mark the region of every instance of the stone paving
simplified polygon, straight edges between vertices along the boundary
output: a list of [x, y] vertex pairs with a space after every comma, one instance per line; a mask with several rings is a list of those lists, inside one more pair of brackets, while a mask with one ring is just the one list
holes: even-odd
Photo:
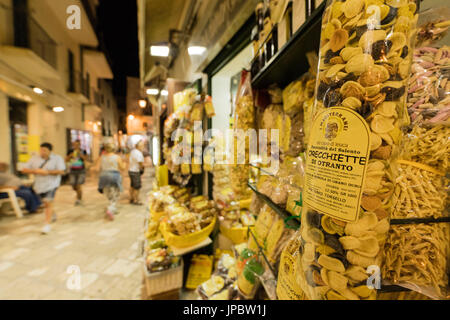
[[[146, 206], [135, 206], [128, 204], [128, 192], [129, 180], [124, 178], [124, 190], [118, 207], [120, 212], [112, 222], [104, 219], [104, 209], [107, 203], [106, 198], [97, 191], [96, 179], [89, 179], [84, 187], [84, 205], [74, 207], [75, 194], [70, 186], [63, 186], [58, 190], [55, 201], [55, 210], [58, 215], [58, 221], [52, 225], [52, 232], [46, 236], [40, 234], [44, 219], [43, 213], [30, 215], [26, 213], [23, 219], [18, 219], [12, 214], [0, 214], [0, 299], [140, 299], [142, 280], [140, 249]], [[142, 201], [151, 186], [151, 174], [147, 172], [143, 182]]]

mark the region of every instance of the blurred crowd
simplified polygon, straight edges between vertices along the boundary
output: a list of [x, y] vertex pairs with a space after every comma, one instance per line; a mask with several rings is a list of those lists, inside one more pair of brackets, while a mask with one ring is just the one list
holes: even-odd
[[117, 202], [123, 190], [123, 176], [128, 174], [130, 181], [129, 191], [130, 205], [142, 205], [140, 198], [140, 191], [142, 187], [142, 176], [147, 168], [152, 166], [151, 158], [145, 151], [145, 141], [141, 140], [134, 144], [132, 150], [118, 150], [113, 143], [107, 143], [101, 149], [101, 155], [94, 163], [90, 162], [86, 151], [81, 148], [81, 144], [78, 140], [73, 142], [72, 147], [64, 157], [54, 153], [52, 143], [41, 143], [39, 153], [32, 157], [21, 169], [20, 174], [31, 178], [26, 180], [20, 178], [10, 172], [8, 163], [0, 163], [0, 199], [8, 199], [12, 190], [18, 198], [22, 199], [25, 203], [25, 209], [30, 213], [45, 212], [45, 219], [41, 234], [48, 234], [51, 230], [51, 224], [58, 219], [53, 209], [53, 205], [56, 193], [63, 180], [70, 184], [75, 193], [74, 206], [83, 206], [83, 186], [86, 181], [87, 174], [98, 178], [98, 191], [106, 196], [108, 204], [105, 210], [105, 217], [110, 220], [114, 220], [114, 216], [118, 214]]

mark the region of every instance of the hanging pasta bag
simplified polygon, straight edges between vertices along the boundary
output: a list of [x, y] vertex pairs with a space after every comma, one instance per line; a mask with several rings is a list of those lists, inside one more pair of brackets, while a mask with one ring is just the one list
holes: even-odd
[[389, 228], [389, 218], [392, 207], [391, 199], [394, 189], [396, 171], [394, 162], [402, 136], [402, 127], [407, 123], [406, 96], [412, 53], [411, 39], [414, 33], [418, 16], [416, 2], [411, 0], [333, 0], [328, 2], [322, 20], [322, 28], [314, 106], [311, 114], [312, 122], [309, 128], [301, 229], [300, 259], [304, 286], [302, 289], [308, 299], [348, 300], [367, 300], [376, 298], [375, 286], [368, 286], [369, 276], [381, 268], [383, 257], [383, 247]]
[[443, 299], [448, 296], [449, 250], [450, 245], [448, 203], [448, 163], [450, 151], [450, 128], [449, 124], [450, 110], [450, 37], [448, 31], [450, 24], [450, 8], [436, 8], [422, 12], [420, 16], [407, 99], [407, 103], [410, 120], [402, 146], [398, 163], [399, 173], [397, 178], [393, 200], [394, 206], [391, 217], [393, 221], [385, 247], [386, 257], [382, 274], [385, 280], [417, 292], [433, 299]]

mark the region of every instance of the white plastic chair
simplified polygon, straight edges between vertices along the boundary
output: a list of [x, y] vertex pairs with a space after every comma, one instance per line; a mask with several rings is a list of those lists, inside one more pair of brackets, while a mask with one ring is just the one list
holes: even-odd
[[13, 189], [6, 188], [4, 189], [0, 189], [0, 193], [6, 193], [8, 194], [8, 198], [4, 199], [0, 199], [0, 207], [3, 203], [7, 203], [7, 202], [11, 203], [13, 209], [18, 219], [23, 217], [23, 214], [19, 204], [19, 202]]

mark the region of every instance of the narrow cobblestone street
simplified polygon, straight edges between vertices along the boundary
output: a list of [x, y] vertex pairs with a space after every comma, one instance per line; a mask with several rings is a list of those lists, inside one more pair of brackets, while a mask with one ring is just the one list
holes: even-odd
[[[58, 221], [52, 225], [52, 232], [48, 235], [40, 235], [44, 217], [43, 213], [30, 215], [26, 213], [23, 219], [18, 219], [12, 214], [0, 214], [0, 299], [140, 299], [142, 277], [139, 239], [143, 236], [143, 226], [146, 206], [135, 206], [128, 204], [128, 178], [124, 179], [124, 188], [119, 205], [120, 212], [112, 222], [104, 219], [104, 209], [107, 202], [105, 197], [97, 191], [97, 179], [90, 178], [84, 186], [84, 205], [74, 207], [75, 195], [70, 186], [63, 186], [58, 190], [55, 201], [55, 210], [58, 215]], [[151, 186], [151, 177], [148, 171], [143, 179], [142, 202]], [[72, 288], [76, 275], [70, 266], [76, 266], [75, 270], [79, 267], [81, 278], [81, 290]]]

